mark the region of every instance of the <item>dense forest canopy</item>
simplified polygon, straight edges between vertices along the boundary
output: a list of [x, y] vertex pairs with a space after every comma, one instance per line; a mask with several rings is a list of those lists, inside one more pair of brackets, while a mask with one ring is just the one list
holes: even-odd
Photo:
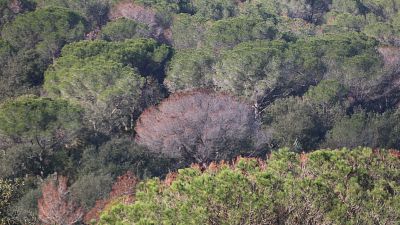
[[117, 203], [112, 204], [102, 215], [99, 224], [253, 224], [378, 224], [382, 223], [395, 224], [399, 221], [399, 195], [392, 194], [398, 192], [400, 187], [398, 183], [400, 166], [398, 158], [393, 157], [390, 153], [359, 148], [350, 150], [344, 149], [333, 151], [321, 150], [308, 154], [297, 154], [284, 149], [274, 152], [267, 161], [252, 159], [238, 158], [233, 165], [223, 163], [217, 164], [210, 164], [207, 168], [203, 169], [196, 165], [168, 175], [166, 180], [151, 179], [136, 186], [135, 203], [128, 205]]
[[[395, 149], [400, 149], [400, 0], [58, 0], [0, 0], [0, 224], [10, 225], [31, 224], [172, 224], [399, 224], [399, 153]], [[230, 163], [238, 156], [258, 158], [240, 160]]]

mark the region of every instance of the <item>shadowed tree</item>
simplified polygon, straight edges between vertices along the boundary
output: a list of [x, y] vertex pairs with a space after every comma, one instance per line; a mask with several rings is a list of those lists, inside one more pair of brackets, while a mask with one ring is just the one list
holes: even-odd
[[24, 187], [24, 183], [22, 179], [1, 179], [0, 177], [0, 224], [13, 224], [13, 219], [11, 215], [9, 215], [9, 208], [12, 203], [21, 195], [21, 191]]
[[88, 224], [92, 224], [99, 219], [101, 212], [109, 207], [113, 203], [118, 200], [119, 202], [123, 202], [127, 204], [133, 202], [134, 198], [133, 196], [135, 192], [135, 188], [138, 182], [138, 179], [132, 172], [128, 171], [124, 175], [117, 177], [117, 179], [113, 185], [110, 193], [109, 194], [108, 198], [98, 200], [95, 205], [90, 211], [85, 214], [84, 221]]
[[6, 101], [5, 103], [0, 105], [0, 133], [11, 138], [17, 143], [26, 142], [35, 143], [42, 148], [58, 146], [62, 146], [72, 142], [77, 136], [77, 134], [82, 127], [82, 109], [78, 106], [65, 100], [58, 99], [54, 100], [49, 98], [38, 97], [31, 95], [19, 97], [13, 100]]
[[63, 8], [46, 8], [22, 14], [16, 17], [16, 19], [4, 25], [1, 31], [1, 38], [13, 49], [4, 57], [5, 62], [1, 66], [2, 68], [0, 73], [5, 84], [0, 84], [0, 91], [6, 96], [16, 96], [21, 92], [26, 93], [26, 88], [33, 88], [43, 84], [43, 73], [59, 54], [61, 49], [64, 45], [84, 38], [84, 35], [87, 30], [86, 20], [76, 13]]
[[400, 110], [388, 111], [382, 114], [372, 113], [368, 113], [364, 111], [357, 112], [349, 116], [344, 117], [337, 121], [331, 130], [327, 133], [326, 140], [323, 146], [332, 148], [346, 146], [352, 147], [361, 146], [367, 146], [373, 148], [393, 148], [398, 149], [400, 146], [400, 139], [398, 138], [400, 133]]
[[259, 126], [260, 124], [251, 106], [238, 100], [235, 98], [226, 94], [203, 90], [194, 90], [194, 91], [175, 93], [156, 107], [152, 107], [145, 111], [139, 118], [135, 128], [137, 133], [136, 142], [147, 147], [152, 151], [159, 152], [173, 158], [183, 158], [189, 161], [203, 163], [212, 160], [217, 160], [228, 159], [241, 154], [252, 154], [259, 153], [265, 140], [265, 135], [260, 132]]
[[192, 3], [193, 9], [196, 14], [199, 18], [205, 19], [218, 20], [222, 19], [236, 16], [238, 13], [238, 2], [240, 1], [230, 0], [193, 0]]

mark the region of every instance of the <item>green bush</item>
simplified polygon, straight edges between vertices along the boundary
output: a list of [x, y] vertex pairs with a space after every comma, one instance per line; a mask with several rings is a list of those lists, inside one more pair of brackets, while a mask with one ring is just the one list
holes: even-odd
[[339, 102], [343, 101], [343, 100], [348, 92], [348, 90], [341, 84], [338, 81], [334, 80], [322, 80], [318, 85], [310, 87], [310, 88], [307, 92], [304, 97], [316, 103], [323, 104], [327, 106], [333, 105]]
[[37, 203], [38, 199], [42, 196], [40, 188], [33, 188], [29, 190], [11, 206], [9, 211], [15, 221], [13, 222], [17, 223], [29, 225], [34, 225], [38, 223], [39, 223], [38, 215], [38, 208]]
[[85, 210], [89, 210], [95, 206], [96, 200], [102, 199], [106, 199], [108, 196], [108, 194], [111, 190], [113, 179], [112, 175], [106, 174], [107, 175], [102, 174], [90, 173], [92, 174], [83, 175], [79, 177], [77, 181], [75, 181], [71, 187], [71, 192], [74, 197], [80, 204]]
[[267, 107], [263, 115], [264, 125], [266, 129], [272, 131], [272, 143], [276, 149], [276, 147], [288, 147], [295, 151], [308, 151], [316, 148], [324, 137], [327, 130], [327, 125], [314, 105], [299, 98], [290, 97], [288, 98], [279, 99]]
[[348, 147], [366, 146], [376, 148], [380, 147], [400, 149], [400, 140], [397, 138], [400, 133], [400, 128], [399, 123], [400, 119], [400, 115], [398, 111], [392, 112], [389, 111], [383, 114], [377, 114], [361, 112], [354, 113], [353, 115], [345, 117], [340, 120], [334, 125], [333, 129], [328, 132], [325, 146], [333, 147], [337, 147], [350, 146]]
[[80, 176], [88, 176], [91, 174], [109, 174], [114, 178], [121, 175], [127, 171], [131, 171], [137, 176], [142, 178], [156, 176], [161, 176], [169, 171], [179, 167], [178, 163], [169, 159], [164, 158], [159, 155], [150, 153], [146, 148], [139, 146], [129, 137], [122, 137], [118, 138], [113, 138], [99, 147], [90, 146], [83, 151], [82, 158], [82, 163], [79, 169]]

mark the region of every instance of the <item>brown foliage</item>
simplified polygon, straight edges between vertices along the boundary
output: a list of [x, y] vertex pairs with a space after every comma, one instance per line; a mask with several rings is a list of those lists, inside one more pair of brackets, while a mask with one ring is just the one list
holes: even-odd
[[110, 199], [114, 199], [118, 198], [122, 196], [133, 196], [135, 187], [138, 182], [138, 179], [130, 170], [123, 175], [118, 177], [116, 182], [114, 184], [110, 193]]
[[398, 68], [400, 64], [400, 54], [399, 52], [400, 48], [396, 47], [391, 47], [385, 46], [383, 47], [379, 47], [378, 50], [379, 52], [383, 57], [386, 69], [387, 68], [398, 69]]
[[391, 149], [389, 151], [391, 155], [395, 157], [400, 158], [400, 151], [399, 150]]
[[55, 176], [53, 179], [43, 184], [42, 189], [42, 197], [38, 200], [39, 218], [44, 224], [55, 224], [70, 225], [75, 224], [81, 220], [84, 214], [83, 209], [71, 200], [67, 185], [68, 179], [63, 176]]
[[300, 163], [302, 168], [304, 168], [308, 160], [308, 155], [304, 152], [303, 151], [300, 155]]
[[245, 150], [259, 150], [266, 139], [260, 130], [260, 124], [254, 113], [254, 111], [250, 105], [244, 103], [229, 95], [205, 90], [193, 90], [186, 92], [178, 92], [173, 94], [159, 105], [148, 109], [141, 115], [137, 121], [136, 128], [136, 142], [145, 146], [153, 152], [160, 153], [173, 158], [185, 158], [193, 162], [202, 163], [217, 160], [229, 159], [241, 154], [251, 154]]
[[178, 175], [176, 172], [171, 172], [169, 173], [168, 173], [164, 181], [164, 183], [165, 185], [170, 186], [176, 179]]
[[152, 37], [159, 41], [166, 42], [170, 42], [171, 40], [170, 34], [168, 28], [163, 27], [158, 20], [156, 11], [154, 9], [128, 1], [123, 1], [113, 6], [109, 16], [110, 20], [115, 20], [119, 18], [124, 18], [133, 20], [147, 25], [151, 28], [152, 32]]
[[134, 195], [135, 187], [138, 182], [138, 178], [131, 172], [129, 171], [123, 175], [118, 177], [116, 182], [113, 184], [112, 189], [109, 195], [108, 199], [97, 200], [95, 206], [85, 215], [84, 220], [86, 224], [90, 224], [90, 223], [99, 219], [100, 213], [116, 200], [125, 204], [132, 203], [134, 199]]
[[[377, 148], [376, 148], [374, 149], [373, 150], [373, 154], [377, 157], [382, 158], [380, 159], [385, 160], [385, 158], [386, 154], [381, 149]], [[400, 160], [400, 151], [395, 149], [389, 149], [388, 151], [390, 155], [396, 158], [399, 158]]]
[[120, 3], [115, 5], [111, 11], [109, 17], [113, 20], [120, 18], [125, 18], [134, 20], [145, 24], [152, 25], [156, 24], [156, 14], [153, 9], [149, 8], [130, 2], [122, 2]]
[[[190, 168], [198, 170], [204, 173], [204, 172], [215, 173], [219, 171], [223, 168], [229, 168], [233, 170], [237, 169], [240, 161], [244, 161], [247, 162], [251, 161], [255, 161], [256, 164], [254, 166], [258, 168], [262, 171], [265, 171], [267, 167], [267, 162], [265, 159], [253, 157], [243, 157], [239, 156], [234, 159], [228, 162], [224, 160], [217, 162], [214, 161], [206, 164], [201, 165], [197, 164], [196, 163], [192, 164]], [[171, 185], [174, 180], [176, 179], [177, 175], [176, 173], [168, 173], [164, 181], [165, 184], [170, 185]], [[167, 183], [167, 180], [170, 176], [174, 179], [170, 179]]]
[[14, 13], [19, 13], [23, 11], [23, 6], [20, 0], [13, 0], [11, 1], [10, 1], [8, 6], [10, 10]]

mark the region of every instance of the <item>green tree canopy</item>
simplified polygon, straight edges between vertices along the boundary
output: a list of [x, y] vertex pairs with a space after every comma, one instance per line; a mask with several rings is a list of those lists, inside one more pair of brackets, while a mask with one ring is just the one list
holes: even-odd
[[278, 35], [278, 31], [275, 27], [276, 24], [273, 18], [269, 18], [265, 20], [257, 18], [247, 17], [241, 16], [217, 21], [213, 23], [206, 33], [206, 43], [212, 47], [219, 49], [223, 47], [229, 47], [231, 48], [240, 43], [247, 41], [264, 39], [269, 40], [275, 39]]
[[131, 137], [122, 137], [118, 138], [114, 138], [98, 147], [92, 146], [84, 149], [82, 156], [82, 163], [78, 170], [81, 175], [86, 175], [95, 173], [108, 174], [114, 177], [121, 175], [127, 171], [132, 171], [137, 176], [142, 178], [165, 175], [168, 171], [178, 167], [178, 165], [175, 161], [171, 161], [162, 157], [158, 154], [152, 154], [145, 148], [136, 144]]
[[216, 60], [212, 53], [210, 49], [187, 49], [189, 50], [178, 51], [173, 57], [169, 63], [169, 67], [167, 73], [167, 75], [163, 83], [168, 87], [169, 91], [174, 92], [178, 90], [190, 89], [202, 87], [213, 87], [213, 82], [214, 66]]
[[285, 43], [277, 41], [278, 42], [266, 42], [256, 41], [254, 42], [242, 43], [231, 50], [225, 51], [222, 55], [220, 60], [216, 66], [216, 73], [213, 79], [215, 85], [221, 89], [254, 100], [263, 96], [265, 92], [273, 90], [280, 82], [283, 65], [283, 53], [287, 47]]
[[330, 12], [325, 15], [327, 22], [323, 27], [326, 32], [332, 32], [336, 33], [346, 31], [352, 31], [363, 32], [370, 36], [375, 38], [386, 44], [397, 45], [398, 47], [400, 30], [398, 21], [399, 15], [397, 8], [400, 6], [400, 2], [387, 0], [377, 1], [369, 0], [363, 1], [349, 0], [333, 0], [331, 7]]
[[31, 0], [21, 0], [17, 1], [11, 0], [0, 0], [0, 27], [1, 27], [8, 22], [12, 21], [19, 13], [22, 13], [28, 11], [33, 10], [35, 6], [34, 2]]
[[182, 13], [175, 16], [171, 28], [173, 42], [172, 40], [173, 48], [178, 49], [197, 48], [202, 46], [205, 38], [206, 26], [204, 22], [197, 17], [184, 13]]
[[179, 170], [177, 174], [173, 174], [164, 182], [157, 178], [148, 180], [137, 186], [134, 204], [125, 205], [119, 202], [102, 214], [100, 224], [171, 224], [311, 224], [344, 224], [369, 224], [381, 221], [389, 223], [396, 223], [399, 219], [400, 187], [398, 183], [400, 166], [399, 159], [393, 156], [387, 151], [373, 151], [369, 149], [358, 148], [352, 150], [344, 149], [332, 151], [328, 150], [321, 150], [305, 155], [301, 155], [282, 150], [273, 153], [266, 162], [254, 159], [240, 159], [232, 166], [223, 163], [211, 165], [203, 171], [196, 167]]
[[169, 48], [150, 39], [138, 39], [121, 42], [91, 41], [78, 42], [67, 46], [62, 50], [62, 56], [46, 71], [44, 88], [50, 96], [66, 98], [79, 103], [85, 110], [86, 117], [90, 127], [96, 131], [108, 133], [118, 130], [132, 130], [135, 117], [149, 104], [153, 104], [162, 96], [158, 83], [151, 78], [147, 79], [141, 76], [153, 75], [155, 78], [162, 79], [164, 71], [164, 64], [169, 55]]
[[[54, 58], [58, 56], [59, 52], [63, 45], [78, 40], [83, 39], [86, 31], [85, 21], [82, 17], [75, 13], [66, 9], [58, 8], [41, 9], [18, 16], [15, 20], [5, 25], [1, 32], [2, 39], [10, 45], [13, 49], [11, 55], [7, 57], [2, 69], [1, 74], [7, 83], [4, 88], [1, 86], [1, 92], [11, 92], [6, 94], [12, 96], [16, 92], [20, 91], [21, 87], [30, 87], [42, 84], [44, 71]], [[7, 86], [14, 87], [7, 90]]]
[[332, 2], [332, 0], [293, 0], [295, 1], [287, 0], [278, 2], [280, 3], [281, 13], [289, 16], [295, 18], [301, 18], [309, 22], [320, 24], [322, 22], [324, 14], [330, 9], [330, 5]]
[[304, 97], [314, 102], [321, 104], [328, 105], [332, 105], [337, 103], [343, 100], [348, 92], [349, 91], [345, 89], [342, 84], [335, 80], [322, 80], [318, 85], [310, 87], [306, 94], [305, 93]]
[[70, 160], [69, 156], [64, 149], [68, 148], [75, 143], [78, 138], [79, 132], [82, 128], [82, 123], [83, 111], [80, 107], [65, 100], [58, 99], [56, 100], [32, 96], [23, 96], [13, 100], [7, 101], [0, 106], [0, 133], [10, 137], [13, 142], [12, 146], [5, 146], [1, 149], [0, 158], [0, 178], [5, 177], [24, 177], [28, 175], [41, 176], [42, 178], [51, 173], [67, 168]]
[[[336, 80], [345, 88], [351, 91], [353, 96], [359, 99], [365, 98], [371, 90], [382, 82], [384, 77], [388, 75], [384, 70], [383, 58], [377, 49], [378, 43], [375, 39], [369, 38], [366, 35], [357, 33], [347, 33], [345, 34], [328, 34], [309, 38], [299, 39], [295, 44], [291, 46], [291, 50], [292, 58], [296, 61], [302, 61], [303, 67], [308, 69], [310, 76], [307, 78], [315, 81], [310, 83], [316, 85], [321, 79]], [[301, 70], [297, 72], [304, 73]]]
[[86, 41], [78, 42], [65, 46], [62, 51], [62, 57], [73, 56], [79, 59], [89, 59], [99, 57], [104, 57], [105, 59], [114, 61], [138, 70], [140, 74], [145, 76], [152, 75], [155, 77], [163, 77], [164, 64], [170, 55], [170, 49], [166, 45], [157, 43], [154, 39], [134, 39], [130, 40], [126, 40], [122, 42], [110, 42], [98, 40], [96, 41]]
[[127, 39], [138, 38], [147, 38], [151, 37], [152, 32], [148, 25], [137, 22], [136, 21], [122, 18], [114, 21], [112, 21], [106, 24], [101, 30], [101, 38], [108, 41], [122, 41]]
[[78, 13], [82, 16], [88, 21], [89, 21], [92, 27], [98, 27], [105, 24], [108, 19], [108, 14], [110, 9], [110, 5], [112, 1], [108, 0], [87, 0], [83, 1], [67, 0], [33, 0], [36, 2], [37, 8], [44, 8], [57, 7], [66, 8], [70, 10], [74, 11]]
[[32, 139], [39, 138], [50, 139], [53, 137], [57, 137], [61, 139], [65, 138], [70, 139], [73, 134], [81, 128], [81, 120], [82, 110], [79, 106], [72, 104], [65, 100], [53, 100], [48, 98], [44, 98], [32, 96], [23, 96], [14, 100], [10, 100], [4, 103], [0, 107], [0, 131], [5, 134], [18, 138], [27, 138]]
[[399, 137], [400, 133], [400, 125], [399, 127], [400, 116], [399, 111], [393, 112], [386, 112], [383, 114], [377, 114], [361, 112], [358, 112], [350, 116], [344, 117], [335, 124], [332, 130], [328, 132], [326, 141], [324, 145], [331, 147], [347, 146], [351, 147], [362, 146], [366, 146], [375, 148], [380, 147], [393, 148], [400, 149], [400, 141]]
[[142, 91], [145, 85], [145, 81], [134, 69], [124, 66], [120, 63], [99, 57], [94, 59], [89, 59], [81, 60], [75, 57], [62, 57], [59, 61], [50, 68], [46, 73], [46, 77], [44, 86], [49, 95], [55, 97], [61, 97], [76, 102], [84, 108], [87, 121], [92, 129], [108, 133], [118, 128], [131, 129], [131, 120], [134, 112], [138, 110]]
[[205, 49], [178, 51], [170, 63], [165, 83], [171, 91], [189, 88], [202, 87], [208, 87], [226, 91], [249, 99], [257, 103], [261, 110], [278, 96], [285, 97], [292, 95], [303, 95], [310, 86], [315, 86], [322, 80], [330, 80], [336, 82], [343, 90], [351, 90], [351, 96], [361, 100], [371, 93], [372, 89], [377, 87], [389, 77], [390, 73], [385, 72], [382, 55], [377, 51], [378, 42], [362, 34], [348, 33], [346, 35], [338, 34], [323, 35], [315, 37], [303, 37], [292, 42], [259, 40], [240, 43], [231, 49], [224, 49], [216, 54], [212, 54], [210, 50]]
[[65, 44], [71, 42], [82, 39], [85, 31], [85, 21], [82, 17], [75, 13], [66, 9], [60, 8], [48, 8], [44, 9], [41, 9], [18, 16], [14, 21], [6, 25], [2, 31], [2, 38], [7, 41], [14, 47], [18, 49], [26, 49], [24, 50], [35, 48], [39, 51], [43, 51], [43, 53], [49, 52], [54, 54], [58, 50]]
[[[301, 39], [293, 46], [294, 50], [301, 52], [304, 56], [309, 55], [315, 56], [308, 62], [311, 63], [323, 63], [323, 64], [328, 74], [324, 76], [338, 79], [342, 76], [345, 75], [343, 79], [349, 80], [358, 76], [363, 76], [369, 78], [377, 74], [382, 65], [382, 59], [376, 49], [378, 43], [375, 39], [369, 38], [365, 34], [351, 33], [344, 34], [338, 34], [334, 35], [330, 34], [309, 38]], [[310, 61], [320, 59], [321, 61]]]
[[299, 98], [289, 97], [289, 98], [276, 100], [273, 104], [269, 105], [263, 115], [264, 125], [266, 129], [272, 131], [272, 144], [276, 147], [288, 147], [295, 151], [308, 151], [316, 148], [320, 142], [324, 137], [325, 133], [327, 130], [326, 125], [321, 117], [319, 113], [313, 105]]
[[[0, 155], [0, 178], [22, 178], [26, 180], [30, 180], [31, 183], [36, 180], [37, 182], [51, 174], [58, 172], [62, 173], [64, 171], [74, 172], [75, 167], [74, 156], [71, 152], [72, 150], [62, 146], [46, 145], [43, 141], [39, 144], [35, 141], [18, 144], [15, 144], [9, 148], [3, 149]], [[32, 184], [29, 188], [35, 187]]]
[[219, 20], [225, 18], [232, 17], [236, 16], [239, 12], [237, 1], [231, 0], [191, 0], [192, 5], [196, 16], [202, 18], [206, 20]]

